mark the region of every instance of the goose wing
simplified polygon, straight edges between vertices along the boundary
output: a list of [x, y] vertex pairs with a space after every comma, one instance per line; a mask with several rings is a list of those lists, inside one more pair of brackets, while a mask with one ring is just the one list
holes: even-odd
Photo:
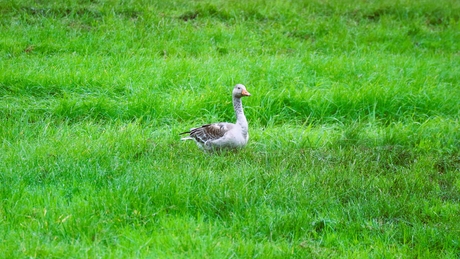
[[189, 134], [191, 138], [195, 139], [198, 143], [204, 144], [208, 141], [211, 141], [216, 140], [223, 137], [226, 133], [234, 127], [234, 124], [228, 123], [216, 123], [212, 124], [207, 124], [197, 128], [193, 128], [188, 132], [180, 133], [183, 134]]

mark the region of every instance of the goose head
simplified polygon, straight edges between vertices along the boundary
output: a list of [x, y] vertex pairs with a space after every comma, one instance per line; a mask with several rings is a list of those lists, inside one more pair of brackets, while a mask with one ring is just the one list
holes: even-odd
[[241, 84], [236, 84], [234, 88], [232, 93], [234, 97], [239, 98], [246, 96], [250, 96], [251, 94], [247, 91], [245, 86]]

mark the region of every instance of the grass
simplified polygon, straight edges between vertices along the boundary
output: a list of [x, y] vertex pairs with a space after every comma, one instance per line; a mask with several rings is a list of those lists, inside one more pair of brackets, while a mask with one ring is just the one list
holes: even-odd
[[[0, 1], [0, 147], [0, 248], [3, 258], [95, 258], [458, 258], [460, 254], [460, 142], [459, 3], [455, 1], [247, 1], [167, 1], [156, 3], [148, 1], [7, 1]], [[235, 83], [244, 83], [253, 96], [243, 100], [250, 125], [251, 138], [247, 147], [239, 153], [205, 154], [191, 143], [181, 143], [178, 133], [203, 123], [234, 120], [229, 92]]]

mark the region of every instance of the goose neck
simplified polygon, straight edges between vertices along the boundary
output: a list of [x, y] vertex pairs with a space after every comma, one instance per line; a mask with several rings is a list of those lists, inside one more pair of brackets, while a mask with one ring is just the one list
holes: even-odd
[[233, 97], [233, 104], [236, 116], [237, 122], [237, 124], [241, 125], [244, 129], [247, 129], [247, 123], [248, 125], [246, 118], [244, 114], [241, 98]]

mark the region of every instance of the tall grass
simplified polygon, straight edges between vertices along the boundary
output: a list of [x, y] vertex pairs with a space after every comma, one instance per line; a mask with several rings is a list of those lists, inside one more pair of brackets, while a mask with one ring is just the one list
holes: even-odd
[[[77, 257], [130, 258], [134, 257], [215, 258], [239, 257], [280, 258], [355, 258], [386, 257], [457, 258], [459, 254], [460, 147], [459, 32], [459, 4], [455, 1], [248, 1], [167, 1], [155, 3], [148, 1], [83, 1], [41, 2], [23, 0], [0, 2], [0, 151], [0, 249], [3, 258]], [[229, 91], [236, 82], [245, 84], [252, 96], [243, 101], [250, 126], [250, 143], [243, 151], [207, 155], [191, 143], [180, 143], [178, 133], [203, 123], [234, 120]]]

